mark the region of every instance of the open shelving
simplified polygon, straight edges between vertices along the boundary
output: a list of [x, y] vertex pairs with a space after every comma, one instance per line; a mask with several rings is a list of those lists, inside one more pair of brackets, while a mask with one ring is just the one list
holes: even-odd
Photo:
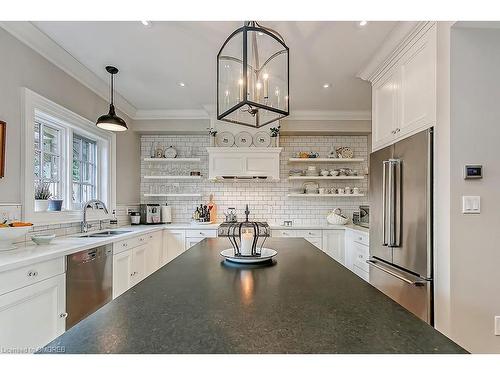
[[288, 161], [291, 162], [313, 163], [360, 163], [365, 161], [365, 159], [361, 158], [289, 158]]
[[144, 158], [144, 161], [147, 162], [200, 162], [202, 158], [198, 158], [194, 157], [196, 158]]
[[288, 179], [291, 180], [360, 180], [364, 179], [364, 176], [289, 176]]
[[291, 193], [286, 195], [289, 197], [305, 197], [310, 198], [333, 197], [339, 197], [343, 198], [354, 197], [363, 197], [366, 195], [362, 194], [316, 194], [296, 193]]
[[146, 193], [145, 192], [144, 197], [201, 197], [202, 195], [198, 193]]
[[144, 176], [144, 179], [148, 179], [167, 180], [173, 179], [178, 180], [200, 180], [202, 176], [195, 176], [175, 175], [150, 175], [148, 176]]

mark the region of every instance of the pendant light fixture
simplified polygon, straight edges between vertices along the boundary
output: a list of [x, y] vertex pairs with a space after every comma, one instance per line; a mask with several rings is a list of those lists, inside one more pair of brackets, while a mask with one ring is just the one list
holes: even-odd
[[234, 31], [223, 44], [217, 56], [217, 119], [258, 128], [283, 118], [289, 115], [289, 49], [279, 33], [256, 22], [245, 22], [244, 26]]
[[99, 117], [96, 123], [97, 127], [107, 130], [112, 131], [125, 131], [128, 129], [126, 124], [124, 120], [116, 115], [114, 106], [113, 102], [114, 96], [114, 75], [118, 73], [118, 69], [113, 66], [106, 66], [106, 70], [111, 76], [111, 100], [108, 114], [103, 115]]

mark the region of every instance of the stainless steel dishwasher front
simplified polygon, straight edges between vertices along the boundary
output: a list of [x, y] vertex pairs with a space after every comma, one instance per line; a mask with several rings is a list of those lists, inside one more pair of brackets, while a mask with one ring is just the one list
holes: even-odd
[[70, 328], [94, 312], [107, 303], [112, 300], [112, 273], [113, 269], [112, 264], [113, 259], [112, 244], [86, 250], [73, 254], [67, 256], [66, 285], [66, 305], [68, 315], [66, 319], [66, 329]]

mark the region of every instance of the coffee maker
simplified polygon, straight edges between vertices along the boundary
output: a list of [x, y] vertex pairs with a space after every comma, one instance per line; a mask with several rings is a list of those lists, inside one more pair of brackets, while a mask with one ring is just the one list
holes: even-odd
[[140, 207], [140, 216], [141, 224], [157, 224], [161, 223], [160, 210], [160, 205], [158, 204], [141, 204]]

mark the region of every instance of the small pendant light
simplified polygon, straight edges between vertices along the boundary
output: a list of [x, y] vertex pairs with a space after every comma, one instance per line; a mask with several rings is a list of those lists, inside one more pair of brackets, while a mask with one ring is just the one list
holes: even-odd
[[114, 79], [113, 76], [118, 73], [118, 68], [111, 66], [106, 66], [106, 70], [111, 76], [111, 100], [108, 114], [103, 115], [99, 117], [96, 123], [97, 127], [105, 130], [114, 131], [125, 131], [128, 129], [126, 124], [124, 120], [116, 115], [113, 100]]

